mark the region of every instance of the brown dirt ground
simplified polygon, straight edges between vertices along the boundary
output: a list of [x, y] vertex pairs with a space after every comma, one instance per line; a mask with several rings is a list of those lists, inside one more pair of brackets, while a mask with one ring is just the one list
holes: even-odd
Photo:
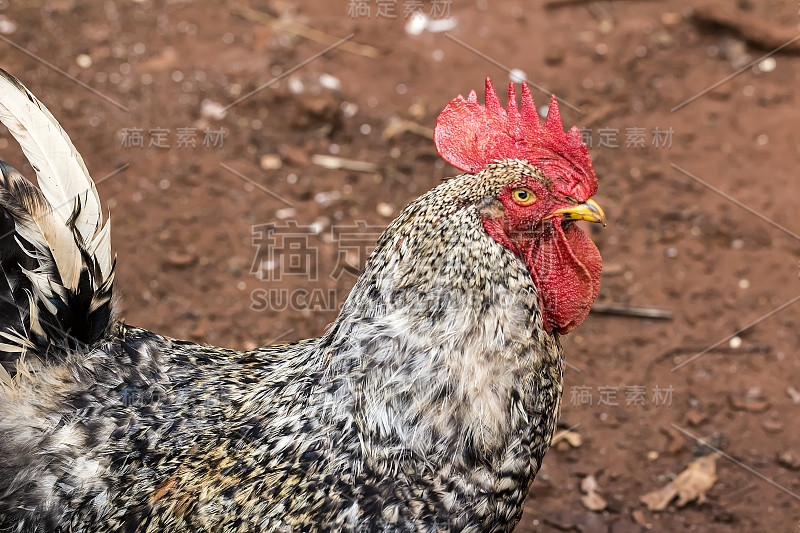
[[[122, 314], [130, 322], [171, 336], [238, 348], [317, 335], [336, 316], [330, 298], [300, 302], [295, 310], [259, 309], [257, 294], [282, 288], [343, 298], [356, 278], [348, 274], [332, 280], [340, 247], [330, 237], [331, 224], [384, 227], [406, 203], [456, 171], [439, 160], [424, 128], [432, 128], [438, 111], [456, 94], [480, 88], [488, 75], [502, 88], [510, 76], [499, 64], [524, 70], [532, 81], [576, 107], [561, 106], [565, 124], [591, 129], [592, 153], [609, 226], [593, 234], [606, 263], [599, 302], [665, 308], [675, 313], [671, 321], [592, 314], [578, 331], [564, 338], [568, 362], [561, 425], [582, 437], [578, 448], [561, 441], [547, 456], [517, 531], [797, 531], [800, 526], [800, 427], [796, 424], [800, 403], [790, 392], [800, 388], [800, 305], [791, 305], [748, 327], [800, 294], [798, 274], [797, 170], [800, 166], [800, 61], [796, 42], [763, 63], [748, 64], [800, 31], [796, 1], [730, 2], [725, 8], [746, 25], [702, 23], [679, 1], [564, 2], [556, 7], [519, 0], [454, 0], [449, 7], [458, 24], [445, 33], [405, 34], [404, 0], [397, 2], [397, 18], [379, 17], [373, 1], [370, 16], [348, 17], [348, 1], [261, 0], [240, 4], [274, 16], [263, 24], [242, 16], [220, 1], [0, 1], [2, 67], [17, 75], [59, 118], [84, 156], [112, 216]], [[256, 256], [252, 228], [279, 218], [320, 230], [306, 241], [319, 279], [284, 274], [279, 280], [260, 279], [250, 271]], [[703, 449], [691, 436], [703, 437], [730, 456], [717, 461], [717, 479], [703, 502], [649, 512], [638, 498], [675, 478]], [[352, 42], [375, 47], [376, 58], [338, 47], [260, 90], [256, 89], [324, 50], [327, 45], [298, 35], [298, 23], [338, 39], [354, 33]], [[374, 172], [325, 169], [311, 161], [311, 154], [332, 154], [377, 165]], [[608, 507], [592, 513], [581, 504], [580, 482], [592, 474]], [[200, 113], [203, 100], [225, 105], [254, 90], [258, 91], [218, 118]], [[4, 159], [21, 168], [21, 153], [5, 134], [0, 142]], [[383, 134], [399, 118], [424, 126], [418, 133]], [[203, 147], [204, 129], [225, 130], [222, 147]], [[679, 170], [706, 181], [756, 211], [758, 217]], [[178, 146], [179, 128], [195, 128], [197, 146]], [[122, 137], [137, 128], [143, 133], [145, 147], [126, 147]], [[670, 146], [653, 146], [654, 128], [673, 131]], [[676, 111], [670, 109], [742, 69], [737, 75]], [[167, 130], [166, 148], [148, 147], [156, 128]], [[644, 133], [645, 146], [626, 146], [637, 130]], [[46, 65], [44, 60], [97, 91], [98, 95]], [[644, 387], [643, 404], [632, 403], [634, 387]], [[339, 80], [340, 88], [325, 88], [325, 73]], [[547, 103], [548, 92], [535, 91], [540, 104]], [[364, 262], [352, 249], [349, 261]], [[653, 396], [671, 388], [671, 398]]]

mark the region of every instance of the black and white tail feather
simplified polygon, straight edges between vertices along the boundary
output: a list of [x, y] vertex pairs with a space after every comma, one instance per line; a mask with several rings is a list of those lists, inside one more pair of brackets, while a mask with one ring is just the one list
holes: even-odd
[[103, 223], [99, 196], [82, 158], [67, 135], [49, 111], [14, 77], [0, 68], [0, 120], [19, 143], [26, 157], [36, 173], [39, 189], [10, 166], [0, 161], [0, 358], [0, 379], [6, 370], [13, 377], [20, 359], [32, 356], [42, 361], [54, 360], [76, 350], [84, 349], [102, 337], [112, 322], [112, 289], [115, 262], [110, 248], [110, 222]]

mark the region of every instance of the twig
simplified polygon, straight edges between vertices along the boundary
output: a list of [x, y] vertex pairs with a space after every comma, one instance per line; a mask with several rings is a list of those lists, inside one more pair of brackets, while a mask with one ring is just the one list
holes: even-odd
[[644, 381], [650, 380], [656, 366], [665, 360], [670, 360], [678, 355], [686, 353], [695, 354], [703, 352], [711, 353], [732, 354], [740, 355], [749, 354], [767, 354], [772, 351], [772, 347], [768, 345], [758, 345], [742, 346], [738, 348], [733, 348], [727, 345], [719, 345], [710, 349], [706, 346], [680, 346], [672, 348], [662, 353], [655, 358], [651, 358], [645, 370]]
[[756, 488], [756, 484], [750, 484], [743, 487], [739, 488], [721, 496], [722, 500], [733, 501], [733, 496], [739, 497], [744, 493]]
[[[267, 25], [276, 25], [289, 32], [316, 42], [330, 46], [340, 40], [337, 37], [329, 35], [321, 31], [299, 23], [294, 21], [283, 20], [267, 13], [239, 5], [232, 5], [230, 11], [250, 21]], [[381, 54], [380, 50], [372, 46], [351, 42], [346, 42], [341, 44], [338, 48], [344, 51], [371, 58], [379, 57]]]
[[672, 310], [651, 307], [631, 306], [623, 304], [594, 304], [591, 310], [594, 313], [633, 317], [639, 318], [672, 319], [673, 315]]
[[406, 132], [410, 132], [426, 138], [433, 139], [433, 129], [413, 121], [402, 119], [398, 117], [391, 117], [388, 124], [382, 134], [383, 138], [387, 140], [391, 139], [398, 135]]
[[346, 170], [362, 172], [374, 173], [378, 172], [379, 168], [376, 164], [368, 162], [348, 159], [321, 154], [313, 154], [311, 157], [311, 162], [316, 165], [329, 169], [336, 170]]
[[682, 353], [697, 353], [707, 349], [710, 352], [728, 354], [741, 354], [758, 353], [765, 354], [771, 352], [772, 347], [767, 345], [754, 345], [750, 346], [743, 346], [738, 348], [734, 348], [729, 346], [718, 346], [710, 350], [706, 348], [695, 346], [682, 346], [673, 348], [661, 354], [655, 361], [660, 361], [671, 358]]

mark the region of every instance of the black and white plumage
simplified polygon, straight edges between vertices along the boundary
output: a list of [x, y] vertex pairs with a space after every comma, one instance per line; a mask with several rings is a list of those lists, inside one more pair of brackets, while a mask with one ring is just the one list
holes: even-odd
[[0, 292], [5, 373], [0, 394], [0, 531], [224, 531], [511, 531], [520, 518], [524, 499], [553, 434], [561, 394], [563, 357], [558, 337], [544, 322], [538, 288], [524, 260], [487, 234], [486, 224], [503, 219], [500, 192], [520, 181], [554, 198], [550, 211], [564, 203], [546, 175], [523, 160], [504, 160], [443, 183], [408, 206], [385, 232], [335, 322], [321, 338], [241, 352], [175, 340], [116, 322], [110, 305], [114, 265], [97, 195], [79, 155], [52, 117], [15, 79], [3, 72], [0, 81], [0, 118], [20, 142], [37, 171], [41, 192], [6, 165], [0, 190], [3, 226]]
[[36, 174], [40, 189], [34, 186], [8, 164], [1, 163], [0, 204], [3, 208], [0, 260], [0, 313], [4, 319], [0, 326], [0, 362], [8, 373], [14, 375], [16, 361], [22, 352], [47, 360], [60, 352], [92, 344], [103, 335], [110, 318], [114, 263], [110, 246], [110, 223], [103, 224], [98, 193], [82, 159], [66, 133], [50, 113], [19, 81], [0, 69], [0, 119], [19, 143]]

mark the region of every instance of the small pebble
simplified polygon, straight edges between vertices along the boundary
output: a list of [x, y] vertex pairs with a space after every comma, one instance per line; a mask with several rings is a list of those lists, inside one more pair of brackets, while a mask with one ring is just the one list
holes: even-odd
[[338, 191], [328, 191], [326, 192], [320, 192], [316, 194], [314, 198], [317, 203], [326, 206], [332, 202], [340, 199], [342, 194]]
[[6, 35], [13, 34], [17, 29], [17, 23], [4, 17], [0, 17], [0, 34], [4, 34]]
[[215, 101], [204, 99], [201, 103], [201, 117], [208, 119], [220, 120], [225, 117], [227, 112], [223, 105]]
[[195, 254], [185, 253], [172, 253], [167, 256], [167, 263], [172, 266], [179, 268], [185, 268], [193, 265], [197, 261], [197, 257]]
[[428, 20], [425, 29], [429, 32], [434, 33], [438, 33], [450, 31], [456, 28], [457, 23], [456, 18], [450, 17], [448, 18], [436, 18]]
[[742, 339], [737, 336], [733, 336], [729, 341], [729, 346], [734, 349], [739, 349], [742, 345]]
[[393, 206], [386, 203], [382, 202], [377, 204], [376, 209], [378, 214], [385, 217], [389, 217], [393, 215], [395, 210]]
[[776, 61], [774, 57], [769, 57], [764, 59], [758, 63], [758, 67], [761, 72], [771, 72], [775, 70], [776, 66]]
[[341, 83], [339, 79], [327, 73], [324, 73], [319, 76], [319, 82], [321, 86], [327, 89], [339, 91], [341, 88]]
[[278, 209], [275, 213], [275, 217], [282, 220], [296, 216], [296, 209], [289, 207], [287, 208]]
[[340, 108], [343, 114], [346, 118], [350, 118], [354, 116], [358, 113], [358, 105], [354, 103], [350, 102], [343, 102], [340, 104]]
[[672, 12], [663, 12], [660, 18], [661, 23], [666, 26], [675, 26], [681, 22], [682, 18], [680, 13]]
[[797, 390], [794, 386], [791, 385], [787, 386], [786, 391], [787, 395], [791, 398], [792, 402], [796, 404], [800, 404], [800, 391]]
[[84, 69], [87, 69], [91, 67], [93, 62], [92, 57], [87, 54], [81, 54], [76, 57], [76, 62], [78, 66]]
[[521, 83], [527, 79], [527, 74], [523, 70], [519, 69], [513, 69], [509, 72], [510, 80], [514, 83]]
[[797, 453], [792, 450], [787, 450], [787, 451], [780, 453], [777, 458], [777, 462], [782, 466], [788, 469], [793, 470], [800, 470], [800, 457]]
[[416, 11], [411, 17], [405, 27], [406, 33], [410, 35], [420, 35], [425, 29], [428, 24], [428, 18], [425, 14], [420, 11]]
[[303, 82], [298, 78], [290, 78], [287, 83], [289, 90], [294, 94], [298, 94], [298, 95], [303, 93], [305, 89]]
[[282, 160], [278, 155], [274, 154], [266, 154], [261, 156], [260, 161], [260, 165], [263, 170], [275, 170], [281, 168], [282, 164]]

